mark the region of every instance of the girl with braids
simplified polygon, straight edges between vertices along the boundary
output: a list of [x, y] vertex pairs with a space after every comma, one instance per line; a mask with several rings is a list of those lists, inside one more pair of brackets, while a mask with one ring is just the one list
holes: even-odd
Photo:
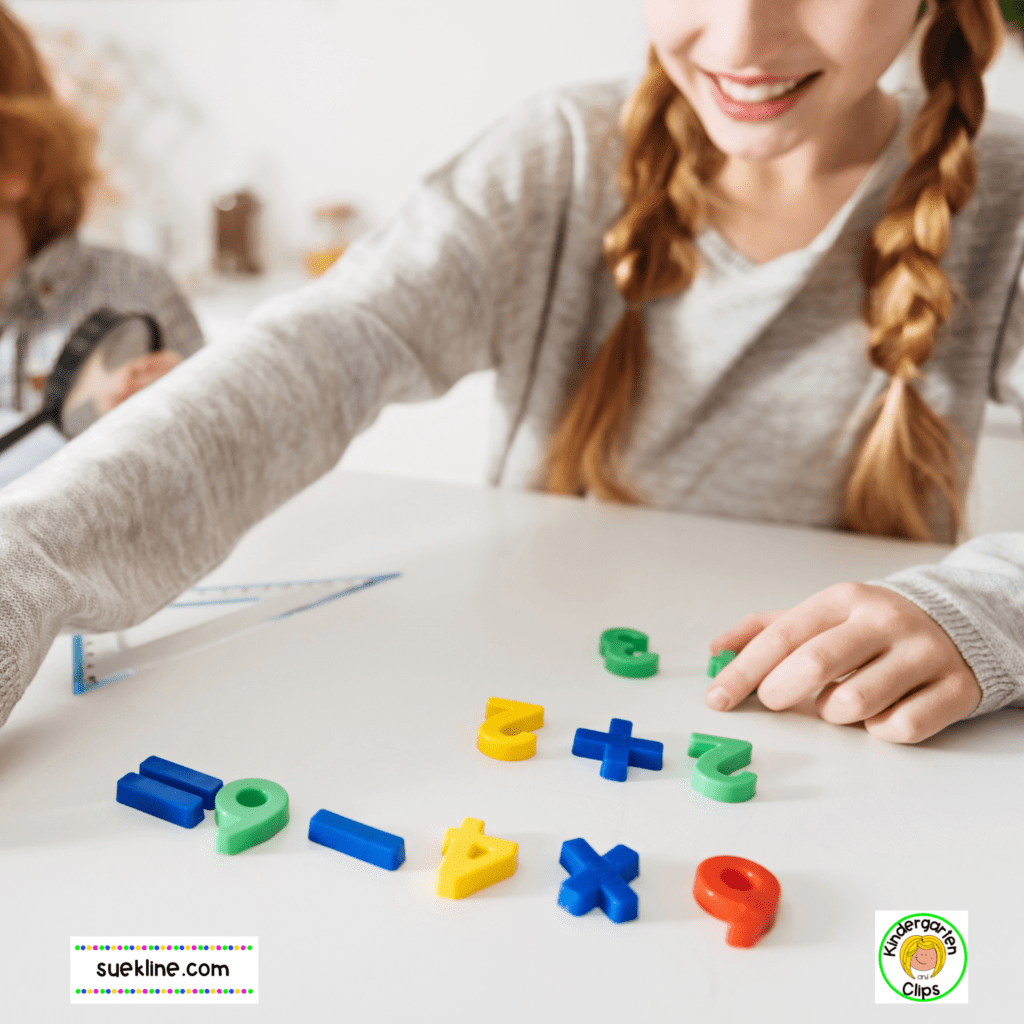
[[[987, 398], [1024, 406], [1024, 187], [1024, 120], [985, 112], [981, 74], [1001, 46], [1002, 21], [993, 0], [644, 0], [652, 48], [639, 81], [575, 86], [540, 95], [492, 127], [422, 184], [390, 223], [360, 239], [326, 276], [259, 309], [239, 337], [201, 353], [90, 428], [88, 447], [75, 442], [0, 498], [0, 722], [6, 717], [60, 628], [122, 629], [162, 606], [222, 559], [245, 529], [336, 464], [351, 438], [390, 401], [431, 398], [471, 371], [494, 367], [505, 423], [495, 446], [491, 483], [695, 513], [949, 542], [962, 539], [964, 495]], [[959, 720], [1024, 701], [1024, 535], [1004, 534], [965, 541], [938, 565], [922, 565], [873, 584], [841, 583], [791, 609], [750, 616], [716, 639], [713, 648], [740, 652], [712, 683], [708, 705], [726, 711], [756, 688], [766, 707], [783, 710], [816, 693], [820, 717], [832, 723], [860, 723], [883, 740], [914, 743]], [[918, 25], [923, 88], [887, 94], [877, 84]]]

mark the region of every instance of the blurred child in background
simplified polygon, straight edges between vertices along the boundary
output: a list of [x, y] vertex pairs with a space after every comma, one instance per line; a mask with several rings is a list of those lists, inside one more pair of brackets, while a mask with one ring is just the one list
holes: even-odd
[[[75, 235], [85, 213], [90, 188], [96, 178], [93, 132], [55, 94], [42, 60], [25, 27], [0, 3], [0, 433], [39, 408], [43, 397], [43, 386], [70, 334], [93, 312], [104, 307], [116, 312], [149, 314], [158, 324], [162, 349], [133, 358], [120, 366], [99, 406], [104, 412], [162, 376], [204, 344], [197, 321], [167, 273], [150, 261], [130, 253], [84, 245]], [[21, 441], [0, 459], [0, 486], [44, 458], [64, 442], [54, 429]]]

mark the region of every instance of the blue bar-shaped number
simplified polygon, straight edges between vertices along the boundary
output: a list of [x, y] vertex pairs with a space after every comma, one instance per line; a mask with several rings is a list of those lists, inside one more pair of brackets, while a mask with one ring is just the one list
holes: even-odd
[[128, 773], [117, 781], [117, 802], [187, 828], [192, 828], [204, 819], [204, 812], [201, 798], [135, 773]]
[[175, 788], [201, 797], [203, 808], [211, 810], [215, 809], [215, 797], [217, 792], [223, 785], [222, 780], [155, 756], [151, 756], [141, 763], [139, 771], [141, 775], [158, 781]]
[[381, 831], [321, 808], [311, 819], [308, 834], [310, 840], [388, 870], [396, 870], [405, 860], [404, 838]]

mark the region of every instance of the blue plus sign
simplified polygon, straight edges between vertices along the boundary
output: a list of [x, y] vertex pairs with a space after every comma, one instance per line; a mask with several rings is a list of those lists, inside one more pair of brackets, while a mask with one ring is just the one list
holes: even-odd
[[638, 915], [638, 897], [627, 883], [639, 876], [639, 857], [637, 852], [622, 844], [616, 846], [602, 857], [581, 837], [563, 842], [560, 859], [561, 866], [570, 872], [570, 877], [563, 882], [559, 892], [557, 904], [578, 917], [599, 906], [612, 921], [619, 923], [635, 919]]
[[632, 722], [625, 720], [612, 718], [608, 734], [582, 728], [576, 730], [572, 751], [574, 755], [603, 761], [600, 775], [608, 780], [626, 781], [628, 766], [640, 767], [658, 771], [662, 770], [663, 744], [657, 741], [646, 740], [632, 737]]

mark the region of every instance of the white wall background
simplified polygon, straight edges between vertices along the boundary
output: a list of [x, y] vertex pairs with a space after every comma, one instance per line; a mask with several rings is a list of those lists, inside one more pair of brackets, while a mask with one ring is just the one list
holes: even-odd
[[[536, 91], [568, 82], [631, 75], [642, 69], [647, 44], [640, 0], [429, 0], [8, 0], [10, 8], [47, 39], [71, 29], [83, 47], [151, 97], [150, 115], [128, 102], [119, 125], [123, 144], [140, 163], [124, 184], [147, 195], [126, 197], [121, 244], [165, 260], [190, 292], [210, 341], [230, 332], [261, 297], [301, 282], [300, 253], [313, 237], [312, 209], [323, 202], [354, 201], [372, 224], [391, 215], [420, 176], [447, 159], [494, 119]], [[352, 445], [342, 464], [352, 468], [472, 483], [483, 482], [492, 386], [490, 374], [470, 376], [441, 400], [391, 408]], [[248, 184], [265, 200], [265, 253], [272, 273], [249, 284], [219, 285], [202, 272], [209, 265], [212, 201], [222, 190]], [[1017, 423], [1001, 419], [983, 443], [973, 517], [975, 529], [1024, 527], [1024, 446]], [[1024, 62], [1018, 37], [1013, 37], [985, 79], [990, 106], [1024, 115]], [[909, 51], [882, 80], [888, 89], [917, 74]]]
[[[489, 3], [483, 0], [13, 0], [11, 8], [32, 27], [45, 33], [72, 28], [96, 53], [115, 49], [117, 60], [134, 59], [138, 77], [172, 94], [179, 107], [198, 111], [199, 118], [151, 170], [170, 179], [183, 249], [171, 255], [183, 271], [208, 262], [209, 208], [219, 190], [251, 183], [265, 201], [272, 264], [290, 266], [309, 237], [311, 208], [324, 201], [352, 200], [363, 207], [371, 223], [392, 213], [422, 173], [443, 162], [495, 118], [533, 92], [568, 81], [632, 74], [641, 67], [646, 44], [639, 0], [517, 0], [513, 3]], [[135, 145], [160, 147], [142, 131]]]

